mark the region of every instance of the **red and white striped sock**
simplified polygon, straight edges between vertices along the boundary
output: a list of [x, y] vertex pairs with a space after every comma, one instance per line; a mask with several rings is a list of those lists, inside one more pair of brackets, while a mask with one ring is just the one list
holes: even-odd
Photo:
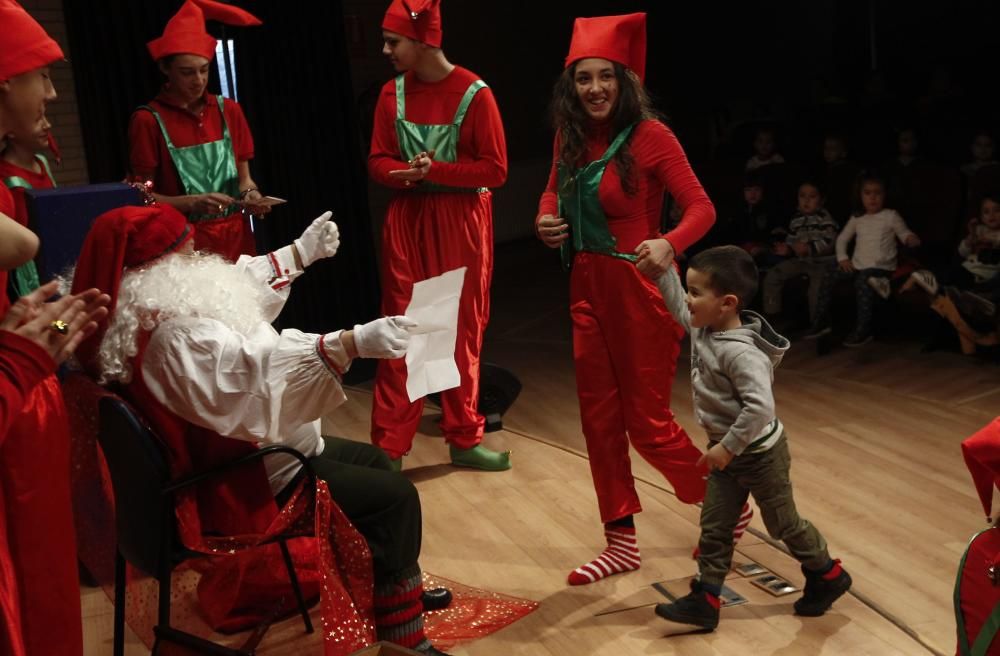
[[[746, 531], [753, 518], [754, 514], [753, 509], [748, 500], [744, 505], [733, 533], [733, 544], [736, 546]], [[697, 560], [700, 554], [700, 549], [696, 546], [692, 554], [692, 559]]]
[[737, 524], [733, 533], [733, 542], [734, 546], [738, 543], [746, 531], [753, 518], [754, 514], [753, 509], [748, 500], [744, 505]]
[[609, 576], [638, 569], [642, 563], [636, 537], [636, 529], [632, 527], [611, 526], [605, 528], [605, 535], [608, 546], [597, 558], [572, 571], [568, 577], [568, 584], [573, 585], [583, 585], [595, 582]]

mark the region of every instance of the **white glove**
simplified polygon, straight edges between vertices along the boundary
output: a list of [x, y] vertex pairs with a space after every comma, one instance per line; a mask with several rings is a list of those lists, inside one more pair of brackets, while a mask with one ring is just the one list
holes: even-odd
[[366, 358], [395, 359], [405, 356], [410, 337], [409, 329], [416, 327], [417, 322], [405, 316], [393, 316], [375, 320], [363, 325], [356, 325], [353, 330], [355, 343], [359, 356]]
[[318, 217], [308, 226], [299, 239], [295, 240], [294, 244], [302, 261], [303, 266], [307, 267], [321, 259], [331, 257], [337, 252], [340, 244], [338, 227], [331, 219], [332, 213], [328, 210]]

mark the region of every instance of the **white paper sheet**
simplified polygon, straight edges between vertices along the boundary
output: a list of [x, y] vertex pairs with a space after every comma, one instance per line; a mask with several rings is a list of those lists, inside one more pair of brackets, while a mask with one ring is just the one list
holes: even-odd
[[404, 314], [418, 322], [418, 326], [411, 330], [411, 337], [405, 360], [407, 367], [407, 392], [411, 402], [432, 393], [460, 386], [460, 376], [455, 359], [459, 303], [467, 267], [462, 267], [414, 284], [412, 298]]

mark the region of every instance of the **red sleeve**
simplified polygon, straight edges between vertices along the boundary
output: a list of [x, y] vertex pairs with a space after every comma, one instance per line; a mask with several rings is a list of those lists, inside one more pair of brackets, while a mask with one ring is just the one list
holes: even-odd
[[159, 142], [162, 137], [159, 125], [150, 111], [139, 109], [133, 113], [129, 123], [128, 133], [129, 145], [129, 165], [130, 173], [134, 175], [137, 171], [148, 172], [153, 174], [160, 169], [159, 152]]
[[637, 160], [643, 162], [643, 166], [651, 168], [655, 176], [684, 210], [679, 225], [662, 236], [670, 242], [677, 254], [681, 253], [703, 237], [714, 223], [716, 214], [714, 206], [691, 168], [686, 156], [674, 133], [665, 125], [657, 121], [643, 121], [644, 134], [631, 140], [633, 151]]
[[254, 159], [254, 145], [252, 135], [242, 109], [238, 103], [228, 99], [224, 99], [224, 112], [228, 127], [233, 140], [233, 146], [237, 161], [248, 161]]
[[503, 185], [507, 176], [507, 162], [505, 138], [502, 121], [497, 104], [491, 90], [487, 87], [478, 91], [473, 99], [462, 125], [462, 139], [468, 134], [471, 138], [472, 161], [462, 160], [455, 162], [433, 162], [426, 178], [430, 182], [453, 187], [470, 188], [488, 187], [495, 188]]
[[556, 216], [558, 212], [557, 179], [557, 165], [559, 154], [559, 140], [558, 134], [554, 140], [552, 163], [548, 180], [545, 190], [542, 194], [539, 203], [539, 209], [535, 221], [536, 227], [540, 218], [544, 215], [549, 215]]
[[[390, 81], [383, 89], [378, 101], [375, 112], [370, 153], [368, 159], [368, 167], [370, 176], [380, 184], [393, 188], [401, 189], [406, 188], [403, 181], [394, 179], [388, 176], [389, 171], [409, 168], [409, 164], [400, 159], [400, 150], [395, 128], [396, 108], [394, 85], [394, 81]], [[392, 93], [387, 92], [389, 88], [393, 89]]]
[[10, 218], [14, 218], [21, 226], [28, 227], [28, 213], [26, 203], [26, 190], [21, 187], [16, 187], [10, 190], [14, 203], [14, 215]]
[[44, 349], [32, 342], [9, 331], [0, 331], [0, 443], [2, 443], [11, 424], [21, 411], [26, 398], [37, 384], [56, 370], [56, 364]]

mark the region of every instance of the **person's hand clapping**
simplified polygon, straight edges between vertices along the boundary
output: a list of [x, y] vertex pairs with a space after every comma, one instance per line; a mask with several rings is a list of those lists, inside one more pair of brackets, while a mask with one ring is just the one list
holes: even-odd
[[66, 360], [83, 340], [96, 330], [98, 322], [107, 315], [107, 305], [110, 301], [110, 297], [96, 289], [90, 289], [75, 295], [68, 295], [49, 303], [44, 301], [58, 291], [58, 281], [52, 281], [19, 299], [0, 321], [0, 329], [12, 332], [35, 343], [48, 352], [57, 364]]

